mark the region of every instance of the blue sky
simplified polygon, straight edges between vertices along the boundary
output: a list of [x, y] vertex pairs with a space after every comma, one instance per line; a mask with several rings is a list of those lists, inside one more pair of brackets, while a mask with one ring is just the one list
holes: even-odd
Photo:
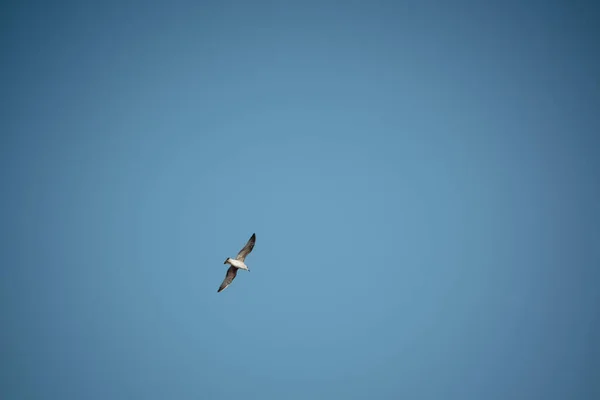
[[[437, 2], [429, 1], [265, 2], [7, 2], [1, 12], [2, 76], [0, 158], [1, 198], [0, 341], [0, 393], [3, 399], [411, 399], [594, 399], [600, 398], [600, 291], [600, 153], [598, 7], [582, 2]], [[226, 270], [222, 260], [236, 254], [255, 231], [257, 245], [246, 260], [252, 272], [241, 271], [230, 287], [216, 294]]]

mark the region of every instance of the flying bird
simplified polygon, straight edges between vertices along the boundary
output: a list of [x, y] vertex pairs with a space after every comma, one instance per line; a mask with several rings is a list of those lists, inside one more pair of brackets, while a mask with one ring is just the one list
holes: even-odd
[[250, 271], [244, 262], [245, 258], [252, 250], [255, 244], [256, 237], [254, 232], [250, 239], [238, 254], [235, 259], [227, 258], [224, 263], [230, 265], [225, 278], [217, 292], [220, 292], [229, 286], [237, 275], [237, 270], [242, 269]]

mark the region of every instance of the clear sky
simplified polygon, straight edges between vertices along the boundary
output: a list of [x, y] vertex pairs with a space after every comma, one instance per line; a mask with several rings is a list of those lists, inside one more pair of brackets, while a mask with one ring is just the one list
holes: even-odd
[[[5, 399], [433, 399], [590, 400], [600, 398], [600, 54], [598, 44], [599, 6], [576, 1], [498, 2], [416, 1], [14, 2], [1, 4], [0, 195], [0, 398]], [[230, 287], [217, 294], [227, 268], [222, 261], [236, 254], [254, 232], [257, 244], [246, 260], [252, 272], [241, 271]]]

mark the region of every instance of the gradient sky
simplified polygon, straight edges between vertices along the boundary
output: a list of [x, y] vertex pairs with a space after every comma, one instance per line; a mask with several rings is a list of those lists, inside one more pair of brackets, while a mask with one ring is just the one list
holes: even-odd
[[[600, 66], [598, 5], [569, 1], [509, 2], [414, 1], [28, 2], [3, 2], [1, 7], [0, 268], [0, 398], [5, 399], [331, 399], [590, 400], [600, 398]], [[226, 272], [225, 257], [235, 256], [254, 231], [258, 242], [246, 261], [252, 272], [241, 271], [230, 287], [216, 294]]]

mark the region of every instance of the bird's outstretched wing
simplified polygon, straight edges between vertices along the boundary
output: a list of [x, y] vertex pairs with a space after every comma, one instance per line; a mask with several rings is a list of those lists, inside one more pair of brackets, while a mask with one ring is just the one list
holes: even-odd
[[229, 286], [236, 276], [237, 272], [237, 268], [236, 268], [232, 266], [227, 270], [226, 276], [224, 280], [218, 290], [218, 292], [220, 292]]
[[253, 234], [247, 243], [244, 247], [238, 254], [236, 258], [236, 260], [238, 260], [243, 262], [248, 254], [251, 252], [254, 246], [256, 238], [255, 234], [253, 232]]

